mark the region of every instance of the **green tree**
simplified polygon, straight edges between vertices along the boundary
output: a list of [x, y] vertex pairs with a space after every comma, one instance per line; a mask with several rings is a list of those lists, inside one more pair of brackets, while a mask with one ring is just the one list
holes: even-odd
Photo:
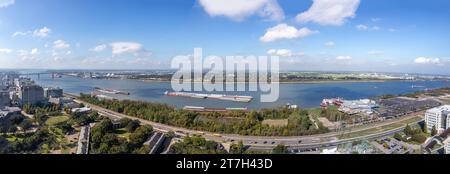
[[129, 122], [128, 123], [125, 128], [128, 132], [134, 132], [140, 125], [140, 121], [136, 120], [133, 120]]
[[127, 126], [131, 121], [131, 119], [127, 118], [123, 118], [119, 120], [120, 127], [123, 128]]
[[414, 134], [412, 128], [408, 125], [410, 124], [407, 124], [404, 130], [404, 133], [409, 136], [412, 136]]
[[403, 137], [398, 133], [395, 133], [394, 136], [394, 138], [400, 141], [403, 141]]
[[428, 133], [428, 129], [427, 124], [424, 124], [423, 128], [423, 132], [426, 133]]
[[130, 134], [129, 138], [132, 148], [134, 148], [142, 146], [145, 141], [149, 138], [153, 130], [153, 128], [152, 127], [148, 125], [143, 125], [145, 126], [140, 126], [140, 127], [136, 129], [134, 133]]
[[233, 154], [243, 154], [245, 150], [244, 149], [244, 145], [242, 141], [240, 141], [236, 144], [232, 144], [230, 148], [230, 153]]
[[19, 124], [19, 128], [20, 126], [24, 132], [25, 130], [25, 132], [33, 126], [31, 121], [27, 119], [25, 119]]
[[273, 150], [272, 153], [275, 154], [286, 154], [288, 153], [287, 148], [285, 145], [281, 144], [277, 145]]
[[171, 131], [170, 131], [166, 133], [166, 137], [168, 138], [172, 138], [176, 136], [175, 132]]
[[438, 133], [437, 132], [436, 126], [433, 126], [431, 131], [431, 135], [434, 136]]
[[0, 154], [4, 154], [8, 153], [8, 141], [2, 136], [0, 136]]

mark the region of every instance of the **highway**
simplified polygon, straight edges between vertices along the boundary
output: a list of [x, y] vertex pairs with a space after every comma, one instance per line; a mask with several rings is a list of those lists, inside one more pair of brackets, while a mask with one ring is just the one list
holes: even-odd
[[[229, 143], [242, 141], [244, 145], [249, 145], [251, 148], [261, 150], [271, 149], [279, 144], [283, 144], [292, 148], [312, 148], [333, 146], [359, 140], [370, 139], [374, 139], [394, 134], [403, 130], [403, 127], [383, 132], [379, 132], [375, 134], [367, 135], [354, 138], [346, 139], [341, 140], [337, 138], [340, 134], [337, 132], [332, 132], [324, 134], [305, 136], [291, 136], [287, 137], [273, 136], [246, 136], [231, 134], [220, 134], [209, 132], [193, 130], [162, 124], [138, 118], [115, 112], [80, 100], [74, 100], [87, 106], [88, 106], [93, 110], [104, 116], [114, 119], [128, 118], [134, 120], [138, 120], [143, 124], [151, 125], [156, 131], [165, 132], [173, 131], [177, 135], [182, 137], [190, 135], [201, 135], [206, 139], [218, 142]], [[346, 132], [346, 134], [351, 133], [359, 132], [388, 125], [393, 124], [410, 119], [418, 115], [423, 114], [423, 112], [419, 112], [397, 119], [389, 120], [361, 127], [355, 128]], [[67, 96], [77, 98], [77, 96], [65, 94]]]

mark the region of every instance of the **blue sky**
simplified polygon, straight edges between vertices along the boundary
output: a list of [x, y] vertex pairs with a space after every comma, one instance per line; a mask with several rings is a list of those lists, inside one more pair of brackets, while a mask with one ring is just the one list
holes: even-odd
[[203, 48], [204, 55], [226, 56], [231, 55], [277, 55], [281, 57], [281, 69], [298, 70], [380, 71], [389, 72], [406, 72], [450, 74], [450, 10], [450, 0], [295, 0], [149, 0], [0, 0], [0, 68], [41, 68], [64, 69], [71, 68], [130, 69], [145, 69], [168, 68], [171, 60], [174, 56], [192, 54], [195, 47]]

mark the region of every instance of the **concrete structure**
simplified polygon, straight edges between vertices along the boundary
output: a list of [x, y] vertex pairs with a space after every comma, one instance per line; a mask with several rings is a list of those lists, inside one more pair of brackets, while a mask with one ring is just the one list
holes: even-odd
[[0, 119], [1, 119], [12, 116], [13, 115], [20, 115], [21, 111], [21, 109], [17, 107], [4, 107], [0, 109]]
[[92, 111], [91, 110], [91, 108], [84, 107], [82, 108], [74, 108], [70, 111], [73, 113], [75, 112], [84, 113]]
[[0, 75], [0, 82], [1, 80], [0, 86], [8, 87], [9, 86], [13, 86], [14, 84], [14, 79], [21, 77], [17, 74], [13, 72], [10, 72], [5, 74]]
[[37, 85], [26, 85], [20, 87], [18, 93], [18, 97], [20, 101], [21, 104], [37, 104], [45, 101], [44, 95], [44, 91], [42, 87]]
[[89, 152], [89, 142], [90, 132], [91, 126], [89, 125], [81, 128], [79, 137], [78, 142], [78, 144], [76, 154], [88, 154]]
[[338, 109], [342, 112], [344, 112], [350, 114], [364, 113], [368, 114], [372, 114], [374, 108], [378, 107], [378, 106], [375, 101], [367, 99], [364, 99], [360, 100], [343, 100], [343, 102], [340, 108]]
[[66, 106], [72, 109], [73, 108], [78, 108], [79, 106], [79, 104], [76, 104], [72, 98], [63, 97], [55, 98], [51, 98], [53, 97], [49, 98], [49, 103], [55, 104], [56, 105], [60, 105], [62, 107], [66, 107]]
[[450, 105], [446, 105], [442, 106], [430, 109], [425, 112], [425, 123], [427, 127], [429, 132], [431, 132], [434, 126], [438, 131], [438, 133], [442, 133], [445, 130], [450, 127], [449, 120], [450, 115], [449, 113], [450, 109]]
[[445, 154], [450, 154], [450, 136], [448, 136], [446, 140], [444, 142], [444, 146]]
[[154, 132], [147, 142], [144, 143], [144, 145], [148, 145], [150, 147], [150, 151], [149, 154], [156, 154], [160, 146], [161, 146], [165, 139], [165, 135], [163, 133], [159, 132]]
[[35, 85], [34, 81], [29, 78], [15, 78], [14, 81], [14, 86], [18, 88], [25, 86], [28, 86]]
[[58, 98], [63, 97], [63, 89], [57, 88], [44, 88], [44, 96], [48, 98]]
[[7, 91], [0, 91], [0, 107], [9, 106], [11, 102], [9, 92]]

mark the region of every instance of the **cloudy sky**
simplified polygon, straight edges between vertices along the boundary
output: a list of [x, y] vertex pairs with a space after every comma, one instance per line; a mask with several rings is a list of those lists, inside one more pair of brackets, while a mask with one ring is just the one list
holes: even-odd
[[168, 68], [173, 56], [193, 54], [194, 48], [203, 48], [204, 55], [227, 56], [232, 55], [277, 55], [281, 57], [281, 70], [323, 70], [405, 72], [450, 74], [450, 1], [444, 0], [279, 0], [94, 0], [0, 0], [0, 68], [41, 68], [64, 69], [89, 68], [108, 69], [153, 69]]

